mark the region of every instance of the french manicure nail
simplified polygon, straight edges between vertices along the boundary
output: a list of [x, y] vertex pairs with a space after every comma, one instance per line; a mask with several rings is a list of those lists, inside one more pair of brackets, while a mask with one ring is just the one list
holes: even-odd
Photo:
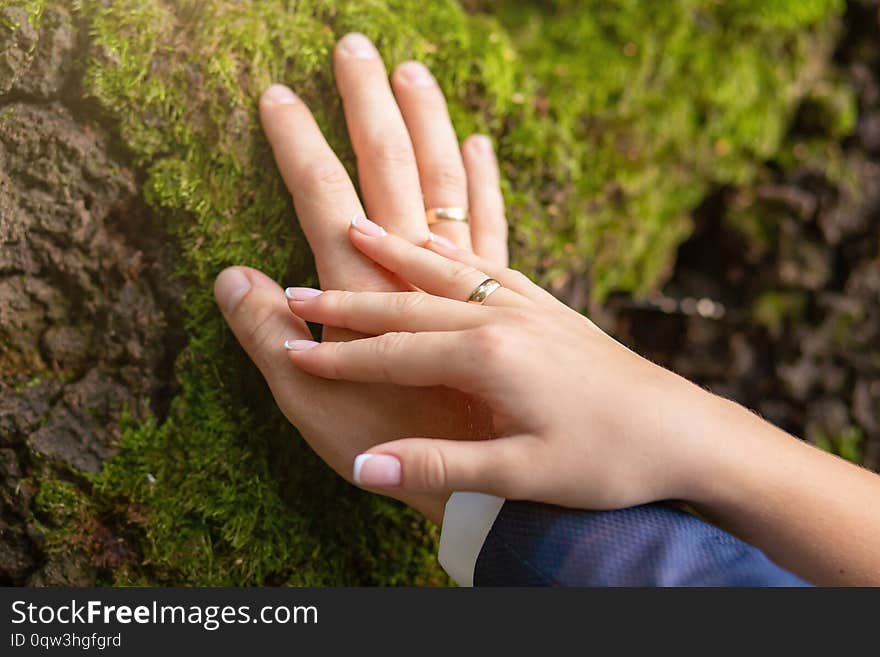
[[360, 454], [355, 458], [353, 470], [353, 479], [356, 484], [371, 487], [378, 487], [382, 488], [400, 486], [402, 479], [402, 470], [400, 461], [395, 456], [380, 454]]
[[368, 219], [362, 215], [357, 215], [352, 218], [351, 225], [354, 229], [368, 236], [377, 237], [385, 236], [387, 233], [382, 227]]
[[263, 95], [263, 99], [271, 103], [282, 105], [288, 105], [298, 102], [298, 98], [292, 90], [284, 85], [279, 84], [275, 84], [266, 89]]
[[348, 34], [341, 39], [341, 44], [348, 54], [358, 58], [365, 59], [377, 57], [378, 53], [375, 47], [369, 39], [364, 34], [354, 32]]
[[296, 340], [286, 340], [284, 343], [284, 348], [289, 351], [303, 351], [311, 349], [317, 346], [320, 343], [310, 340], [306, 340], [298, 339]]
[[430, 241], [440, 246], [452, 249], [458, 249], [457, 245], [446, 237], [433, 233], [429, 233], [429, 241]]
[[321, 295], [322, 291], [317, 289], [301, 287], [289, 287], [285, 289], [284, 294], [287, 299], [295, 301], [305, 301]]
[[399, 70], [402, 76], [410, 83], [416, 86], [426, 87], [434, 85], [434, 78], [427, 68], [422, 64], [415, 61], [411, 61], [400, 65]]

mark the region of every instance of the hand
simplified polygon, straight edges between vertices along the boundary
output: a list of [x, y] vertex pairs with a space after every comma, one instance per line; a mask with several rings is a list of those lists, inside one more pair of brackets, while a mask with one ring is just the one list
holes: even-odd
[[[367, 212], [381, 218], [385, 229], [419, 244], [430, 238], [424, 207], [470, 206], [471, 225], [451, 222], [436, 224], [437, 239], [445, 238], [502, 266], [507, 262], [506, 229], [497, 166], [487, 137], [471, 136], [460, 150], [440, 88], [427, 70], [415, 61], [399, 65], [393, 76], [393, 95], [381, 57], [363, 35], [351, 34], [341, 40], [334, 53], [335, 74], [358, 164], [360, 186]], [[222, 272], [215, 283], [216, 300], [237, 338], [264, 375], [280, 408], [325, 462], [349, 479], [353, 456], [392, 435], [420, 434], [464, 437], [491, 432], [485, 407], [450, 389], [416, 390], [389, 385], [330, 382], [302, 374], [283, 358], [285, 338], [311, 336], [305, 324], [290, 315], [280, 286], [256, 270], [237, 266]], [[349, 177], [324, 138], [304, 102], [285, 87], [277, 85], [265, 91], [259, 105], [262, 121], [281, 173], [293, 197], [298, 219], [313, 251], [321, 286], [360, 290], [403, 290], [409, 287], [353, 249], [346, 236], [352, 218], [365, 212]], [[397, 496], [435, 521], [441, 520], [445, 498], [435, 495], [414, 495], [401, 491]], [[357, 336], [327, 325], [324, 338], [339, 341]]]
[[[371, 260], [424, 292], [372, 293], [292, 290], [291, 310], [303, 319], [379, 336], [347, 342], [292, 341], [290, 358], [300, 370], [323, 378], [411, 386], [449, 386], [484, 400], [492, 410], [494, 425], [501, 437], [481, 442], [437, 440], [430, 434], [388, 442], [370, 449], [358, 461], [358, 481], [367, 488], [447, 495], [454, 490], [480, 491], [507, 497], [597, 509], [617, 508], [660, 499], [685, 498], [710, 446], [700, 433], [700, 409], [721, 401], [683, 379], [639, 357], [516, 272], [489, 264], [466, 251], [431, 242], [430, 251], [383, 232], [366, 220], [358, 220], [350, 232], [351, 242]], [[504, 284], [480, 306], [465, 303], [472, 290], [490, 276]]]
[[[397, 293], [358, 293], [335, 291], [293, 295], [290, 308], [300, 317], [378, 335], [345, 343], [301, 341], [288, 344], [290, 360], [301, 370], [323, 378], [420, 386], [447, 385], [486, 400], [500, 435], [481, 442], [406, 438], [375, 446], [354, 460], [354, 479], [364, 487], [400, 495], [402, 491], [445, 495], [460, 489], [584, 508], [607, 509], [666, 499], [688, 500], [710, 517], [764, 551], [773, 561], [819, 584], [875, 584], [880, 583], [880, 515], [864, 511], [880, 499], [880, 477], [793, 438], [738, 405], [711, 394], [631, 352], [514, 271], [493, 266], [473, 254], [435, 242], [424, 250], [388, 234], [362, 219], [352, 227], [350, 239], [367, 257], [424, 291]], [[479, 307], [462, 302], [489, 275], [504, 284]]]

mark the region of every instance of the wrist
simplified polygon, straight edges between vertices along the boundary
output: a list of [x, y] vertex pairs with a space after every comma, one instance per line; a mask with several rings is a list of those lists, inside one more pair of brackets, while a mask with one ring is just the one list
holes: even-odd
[[799, 442], [737, 403], [705, 392], [710, 399], [706, 401], [700, 420], [697, 424], [700, 435], [694, 438], [703, 442], [700, 458], [690, 464], [691, 475], [687, 480], [686, 500], [710, 513], [723, 515], [746, 500], [761, 495], [763, 490], [774, 485], [774, 477], [778, 477], [778, 464], [784, 459], [787, 448], [798, 446]]
[[627, 422], [635, 422], [639, 432], [645, 432], [642, 438], [656, 450], [651, 459], [655, 466], [655, 476], [649, 494], [652, 500], [681, 500], [695, 505], [702, 504], [713, 491], [719, 471], [726, 470], [725, 463], [740, 461], [739, 446], [727, 430], [732, 418], [749, 412], [737, 404], [713, 394], [672, 372], [653, 365], [656, 377], [644, 377], [640, 393], [650, 403], [645, 405], [648, 414], [636, 414]]

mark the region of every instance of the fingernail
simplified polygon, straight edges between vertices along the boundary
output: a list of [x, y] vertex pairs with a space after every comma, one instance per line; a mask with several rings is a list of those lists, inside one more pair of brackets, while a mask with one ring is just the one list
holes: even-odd
[[380, 454], [360, 454], [355, 458], [353, 470], [353, 479], [356, 484], [371, 487], [392, 487], [401, 485], [402, 471], [400, 460], [393, 456]]
[[306, 340], [298, 339], [296, 340], [286, 340], [284, 343], [284, 348], [289, 351], [303, 351], [311, 349], [317, 346], [320, 343], [310, 340]]
[[489, 156], [493, 155], [493, 149], [491, 139], [484, 135], [476, 135], [471, 139], [473, 146], [473, 148], [478, 155], [483, 156]]
[[425, 87], [434, 85], [434, 78], [427, 68], [419, 62], [411, 61], [400, 65], [399, 70], [404, 79], [413, 85]]
[[352, 218], [351, 225], [354, 229], [366, 235], [376, 237], [384, 236], [388, 233], [382, 227], [368, 219], [362, 215], [357, 215]]
[[298, 102], [298, 98], [291, 89], [284, 85], [279, 84], [275, 84], [266, 89], [263, 95], [263, 99], [266, 101], [274, 104], [285, 105], [293, 104]]
[[432, 233], [429, 233], [429, 241], [434, 243], [440, 246], [452, 249], [458, 249], [457, 245], [446, 237]]
[[340, 42], [341, 45], [347, 53], [355, 57], [365, 59], [377, 57], [378, 53], [375, 47], [369, 39], [364, 34], [356, 33], [350, 33], [343, 37]]
[[226, 314], [234, 309], [251, 288], [251, 282], [241, 269], [233, 267], [223, 270], [218, 276], [215, 282], [215, 296], [222, 312]]
[[287, 299], [295, 301], [306, 301], [322, 294], [322, 291], [317, 289], [301, 287], [289, 287], [285, 289], [284, 294]]

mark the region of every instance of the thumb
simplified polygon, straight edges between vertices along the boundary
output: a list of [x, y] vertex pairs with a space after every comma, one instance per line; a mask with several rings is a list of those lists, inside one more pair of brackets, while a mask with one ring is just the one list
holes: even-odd
[[532, 448], [536, 439], [531, 436], [514, 436], [480, 441], [450, 440], [423, 438], [407, 438], [378, 445], [354, 458], [353, 481], [362, 487], [386, 492], [394, 489], [417, 493], [449, 494], [458, 491], [480, 492], [510, 498], [527, 498], [537, 483]]
[[262, 272], [246, 267], [231, 267], [222, 271], [215, 280], [214, 291], [216, 301], [227, 322], [241, 345], [260, 370], [279, 403], [305, 375], [289, 365], [288, 359], [283, 357], [285, 339], [312, 339], [307, 325], [291, 313], [280, 286]]

